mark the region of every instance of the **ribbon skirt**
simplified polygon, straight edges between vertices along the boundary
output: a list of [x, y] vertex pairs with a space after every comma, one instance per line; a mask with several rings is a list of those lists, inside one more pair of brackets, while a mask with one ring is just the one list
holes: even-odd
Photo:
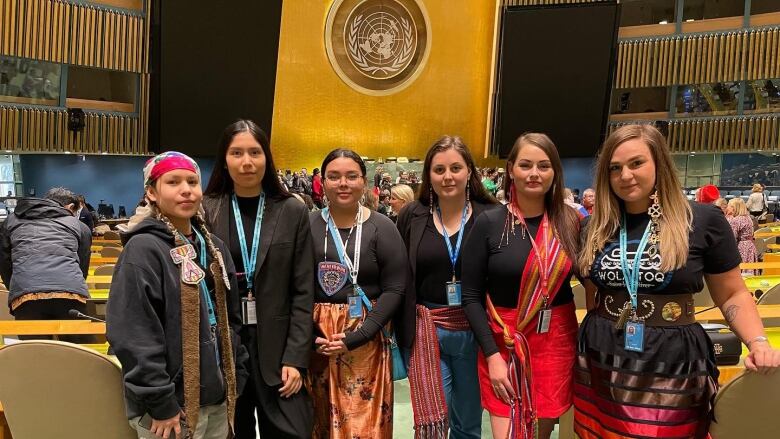
[[[572, 374], [575, 357], [575, 343], [577, 324], [574, 303], [552, 307], [552, 318], [549, 332], [542, 334], [537, 333], [537, 316], [528, 326], [524, 332], [531, 354], [531, 364], [533, 386], [531, 392], [537, 418], [556, 418], [566, 412], [572, 403]], [[482, 405], [492, 416], [510, 417], [510, 406], [501, 401], [495, 394], [490, 381], [487, 364], [484, 354], [480, 351], [478, 358], [478, 367]], [[501, 355], [505, 361], [509, 361], [509, 353], [505, 346], [502, 328], [491, 319], [491, 327]], [[516, 309], [496, 307], [496, 311], [507, 325], [514, 327], [516, 319]]]
[[[358, 348], [336, 357], [328, 357], [315, 352], [312, 356], [307, 386], [312, 396], [315, 410], [314, 438], [365, 438], [392, 439], [393, 397], [393, 385], [391, 377], [391, 355], [381, 331], [374, 338]], [[347, 304], [315, 303], [313, 315], [314, 324], [327, 338], [337, 333], [354, 331], [363, 321], [348, 318], [348, 308]]]

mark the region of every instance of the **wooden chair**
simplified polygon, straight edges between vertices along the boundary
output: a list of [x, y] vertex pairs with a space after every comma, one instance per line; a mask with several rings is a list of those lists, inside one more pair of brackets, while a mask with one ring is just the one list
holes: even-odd
[[586, 309], [586, 291], [584, 285], [580, 283], [572, 288], [576, 309]]
[[[115, 265], [116, 264], [104, 264], [106, 265], [101, 265], [95, 268], [94, 275], [97, 276], [112, 276], [114, 271]], [[102, 287], [95, 287], [98, 288], [104, 288]]]
[[120, 241], [120, 236], [118, 232], [114, 231], [108, 231], [103, 235], [103, 239], [109, 241], [113, 240], [114, 241]]
[[710, 434], [713, 439], [772, 438], [777, 436], [780, 429], [780, 419], [777, 415], [777, 407], [780, 407], [780, 373], [765, 375], [745, 371], [722, 387], [716, 397], [714, 407], [714, 421], [710, 427]]
[[120, 241], [106, 241], [101, 244], [102, 248], [111, 247], [116, 247], [121, 249], [123, 247]]
[[113, 257], [117, 257], [121, 254], [122, 250], [121, 248], [113, 247], [103, 247], [100, 253], [103, 258]]
[[138, 437], [129, 424], [125, 413], [122, 373], [118, 364], [95, 351], [71, 343], [35, 340], [21, 342], [0, 348], [0, 397], [10, 431], [15, 439], [59, 438], [64, 439], [100, 438], [133, 439]]
[[[762, 295], [757, 301], [757, 305], [776, 305], [780, 304], [780, 283], [771, 288]], [[765, 327], [780, 327], [780, 318], [763, 318], [762, 321]]]

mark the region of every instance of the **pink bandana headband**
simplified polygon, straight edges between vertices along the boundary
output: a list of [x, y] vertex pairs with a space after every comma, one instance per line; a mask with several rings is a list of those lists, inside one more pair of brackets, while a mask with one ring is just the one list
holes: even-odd
[[196, 162], [188, 156], [182, 153], [174, 151], [169, 151], [160, 154], [148, 160], [143, 169], [144, 185], [149, 186], [161, 176], [168, 172], [179, 169], [189, 170], [197, 174], [200, 179], [201, 176], [200, 171]]

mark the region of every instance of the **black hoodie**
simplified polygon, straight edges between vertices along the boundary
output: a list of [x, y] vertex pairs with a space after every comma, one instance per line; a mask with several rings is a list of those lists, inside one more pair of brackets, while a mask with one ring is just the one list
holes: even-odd
[[[175, 416], [183, 407], [183, 385], [180, 290], [180, 267], [173, 262], [169, 252], [175, 245], [174, 239], [164, 223], [154, 218], [147, 218], [122, 237], [124, 249], [115, 267], [107, 308], [107, 338], [123, 368], [126, 405], [128, 419], [148, 413], [155, 419], [162, 420]], [[219, 404], [225, 399], [225, 382], [216, 351], [219, 338], [210, 332], [206, 300], [200, 300], [200, 352], [201, 406]], [[241, 392], [248, 375], [244, 365], [248, 355], [244, 346], [239, 343], [238, 332], [241, 325], [240, 309], [234, 264], [224, 243], [212, 234], [215, 246], [222, 252], [231, 285], [228, 294], [228, 315], [236, 364], [237, 394]], [[202, 267], [207, 274], [206, 281], [214, 301], [213, 280], [208, 270]], [[200, 255], [199, 246], [195, 242], [194, 246]], [[209, 256], [207, 265], [212, 262]]]

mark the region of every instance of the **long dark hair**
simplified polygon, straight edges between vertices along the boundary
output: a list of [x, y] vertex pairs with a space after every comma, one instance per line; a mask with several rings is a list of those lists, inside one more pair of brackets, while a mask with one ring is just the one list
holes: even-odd
[[219, 141], [215, 165], [211, 175], [204, 196], [218, 196], [228, 194], [232, 194], [234, 190], [233, 183], [226, 166], [226, 157], [227, 151], [235, 136], [244, 132], [249, 132], [260, 145], [266, 158], [265, 172], [261, 182], [262, 189], [268, 197], [283, 199], [291, 196], [278, 179], [276, 167], [275, 167], [268, 137], [264, 131], [253, 121], [246, 119], [240, 119], [225, 128]]
[[554, 173], [552, 186], [544, 195], [545, 210], [556, 234], [571, 261], [575, 264], [573, 267], [576, 271], [576, 262], [579, 248], [579, 219], [575, 210], [565, 203], [563, 193], [565, 188], [562, 163], [555, 145], [547, 135], [542, 133], [523, 133], [516, 141], [507, 159], [504, 184], [503, 186], [508, 202], [514, 202], [509, 196], [513, 183], [511, 170], [521, 149], [527, 145], [533, 145], [545, 152], [551, 163]]
[[363, 178], [366, 178], [367, 171], [366, 166], [364, 162], [360, 156], [355, 152], [349, 149], [343, 148], [339, 148], [334, 150], [327, 154], [323, 161], [320, 169], [324, 177], [327, 167], [329, 163], [338, 158], [348, 158], [356, 162], [360, 167]]
[[429, 207], [431, 194], [435, 203], [438, 201], [438, 197], [432, 189], [430, 177], [431, 166], [433, 157], [438, 153], [453, 149], [459, 153], [465, 162], [470, 174], [468, 185], [471, 201], [474, 201], [485, 204], [497, 204], [497, 200], [488, 192], [480, 181], [479, 174], [476, 170], [473, 158], [468, 148], [459, 136], [450, 136], [446, 135], [433, 144], [428, 151], [425, 159], [423, 167], [421, 184], [418, 193], [418, 201], [425, 206]]

